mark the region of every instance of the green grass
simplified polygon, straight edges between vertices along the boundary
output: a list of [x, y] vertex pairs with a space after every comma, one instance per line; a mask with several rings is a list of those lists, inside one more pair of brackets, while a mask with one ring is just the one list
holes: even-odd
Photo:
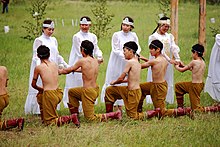
[[[20, 132], [13, 130], [4, 132], [0, 131], [0, 146], [219, 146], [220, 142], [219, 138], [220, 134], [219, 123], [220, 125], [219, 113], [213, 114], [196, 114], [196, 119], [193, 121], [187, 117], [173, 118], [166, 118], [160, 121], [155, 118], [151, 120], [141, 121], [133, 121], [127, 118], [125, 112], [121, 122], [115, 121], [110, 121], [106, 123], [88, 123], [81, 115], [81, 128], [77, 129], [71, 124], [58, 128], [54, 126], [49, 127], [45, 127], [41, 125], [39, 117], [30, 115], [26, 116], [24, 113], [24, 106], [28, 90], [29, 73], [32, 54], [32, 42], [20, 38], [26, 34], [21, 27], [26, 19], [31, 20], [30, 15], [25, 9], [31, 5], [26, 4], [14, 5], [13, 3], [9, 5], [9, 14], [0, 15], [0, 53], [0, 65], [7, 66], [9, 73], [9, 84], [8, 88], [10, 96], [10, 101], [9, 106], [5, 109], [2, 117], [6, 119], [19, 117], [21, 116], [26, 118], [24, 131]], [[115, 15], [111, 24], [113, 27], [108, 37], [99, 39], [99, 46], [103, 53], [105, 62], [100, 67], [98, 82], [100, 89], [104, 83], [106, 69], [111, 49], [111, 37], [114, 32], [119, 30], [122, 18], [127, 15], [131, 16], [135, 21], [135, 27], [134, 31], [137, 33], [142, 49], [142, 55], [149, 56], [147, 45], [148, 37], [152, 32], [156, 26], [157, 15], [159, 11], [158, 3], [117, 2], [108, 2], [108, 8], [109, 12]], [[68, 61], [72, 43], [72, 38], [73, 34], [80, 30], [78, 26], [71, 27], [71, 19], [78, 19], [84, 15], [89, 15], [93, 19], [91, 8], [93, 3], [89, 2], [71, 1], [66, 0], [64, 1], [58, 0], [48, 5], [46, 17], [59, 20], [54, 35], [58, 41], [60, 54]], [[179, 3], [179, 45], [181, 49], [180, 55], [183, 62], [188, 64], [191, 59], [191, 46], [198, 42], [198, 36], [199, 4]], [[207, 66], [204, 81], [207, 75], [210, 53], [214, 42], [213, 34], [211, 34], [209, 27], [219, 25], [219, 6], [215, 6], [207, 5], [206, 40], [206, 53], [205, 58]], [[180, 73], [175, 70], [175, 82], [191, 80], [191, 72]], [[201, 93], [201, 103], [205, 106], [212, 105], [213, 101], [207, 93]], [[102, 102], [95, 106], [95, 112], [100, 113], [105, 112], [105, 107]], [[60, 87], [63, 88], [65, 84], [65, 76], [60, 76]], [[60, 115], [68, 115], [69, 111], [61, 106]], [[10, 32], [6, 35], [3, 30], [4, 25], [10, 25]], [[142, 73], [141, 83], [146, 80], [146, 74], [147, 70], [143, 70]], [[209, 20], [214, 16], [216, 19], [216, 24], [211, 24]], [[144, 105], [144, 110], [153, 108], [153, 105]], [[186, 105], [189, 106], [188, 96], [185, 96]], [[65, 20], [65, 28], [61, 24], [61, 19]], [[172, 108], [177, 106], [174, 104], [167, 107]]]

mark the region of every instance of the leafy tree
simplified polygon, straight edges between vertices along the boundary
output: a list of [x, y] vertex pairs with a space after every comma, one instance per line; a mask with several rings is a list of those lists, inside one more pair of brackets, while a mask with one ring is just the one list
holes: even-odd
[[98, 39], [101, 37], [104, 37], [108, 35], [108, 31], [113, 27], [111, 26], [109, 26], [111, 21], [114, 16], [113, 14], [108, 14], [107, 11], [107, 0], [96, 0], [94, 6], [91, 11], [92, 11], [92, 12], [95, 17], [95, 21], [93, 23], [93, 27], [91, 29], [92, 32], [96, 34]]
[[170, 15], [170, 8], [171, 10], [170, 5], [170, 0], [158, 0], [159, 4], [160, 13], [161, 11], [164, 17], [165, 16], [169, 17]]
[[41, 35], [42, 31], [42, 24], [41, 26], [45, 13], [46, 15], [45, 11], [47, 6], [48, 1], [46, 0], [35, 0], [31, 1], [31, 8], [28, 8], [27, 10], [30, 14], [32, 18], [32, 21], [26, 20], [24, 21], [24, 25], [21, 27], [25, 29], [27, 35], [23, 36], [22, 38], [30, 40], [33, 40], [40, 35]]

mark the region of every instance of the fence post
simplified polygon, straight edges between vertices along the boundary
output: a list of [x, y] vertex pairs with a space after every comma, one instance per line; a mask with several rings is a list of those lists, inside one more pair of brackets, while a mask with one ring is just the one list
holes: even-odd
[[173, 35], [175, 39], [175, 43], [178, 44], [178, 0], [171, 0], [171, 32]]
[[205, 38], [206, 32], [206, 0], [200, 0], [199, 11], [199, 38], [198, 40], [199, 44], [203, 45], [204, 47], [206, 44], [206, 36]]

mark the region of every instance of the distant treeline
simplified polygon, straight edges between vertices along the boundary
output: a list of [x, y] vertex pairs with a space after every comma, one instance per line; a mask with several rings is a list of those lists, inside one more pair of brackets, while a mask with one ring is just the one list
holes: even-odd
[[[137, 2], [148, 3], [155, 2], [159, 2], [162, 0], [121, 0], [120, 1], [129, 2]], [[220, 0], [206, 0], [207, 4], [215, 5], [216, 4], [220, 4]], [[185, 3], [189, 2], [194, 3], [199, 3], [199, 0], [179, 0], [179, 3]], [[17, 3], [15, 4], [27, 2], [31, 0], [12, 0], [9, 2], [13, 3]], [[94, 2], [97, 0], [68, 0], [71, 1], [86, 1], [84, 2], [90, 1], [94, 1]], [[51, 2], [56, 1], [66, 1], [64, 0], [47, 0]], [[119, 0], [107, 0], [110, 1], [119, 1]], [[169, 0], [163, 0], [166, 1], [171, 1]]]

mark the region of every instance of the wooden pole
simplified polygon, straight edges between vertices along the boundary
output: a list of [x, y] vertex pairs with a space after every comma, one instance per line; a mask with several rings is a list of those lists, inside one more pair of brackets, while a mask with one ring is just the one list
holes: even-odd
[[178, 44], [178, 0], [171, 0], [171, 32], [174, 36], [175, 40], [175, 43]]
[[206, 32], [206, 0], [200, 0], [199, 13], [199, 38], [198, 40], [199, 44], [203, 45], [204, 47], [206, 44], [206, 36], [205, 38]]

